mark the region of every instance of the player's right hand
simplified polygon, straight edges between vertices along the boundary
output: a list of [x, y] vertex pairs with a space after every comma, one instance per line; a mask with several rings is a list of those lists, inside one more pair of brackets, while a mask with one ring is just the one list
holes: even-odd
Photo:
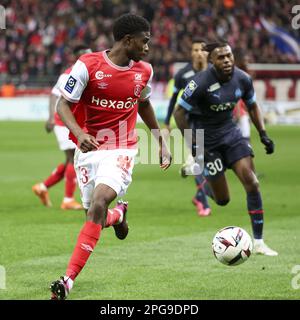
[[47, 120], [47, 122], [45, 124], [45, 129], [47, 133], [49, 133], [53, 131], [55, 124], [54, 120]]
[[160, 147], [159, 154], [160, 164], [160, 168], [164, 170], [166, 170], [170, 167], [172, 160], [172, 155], [166, 146], [162, 146], [164, 147]]
[[85, 133], [82, 134], [77, 137], [78, 141], [77, 145], [82, 152], [84, 153], [97, 150], [100, 145], [99, 144], [95, 138], [95, 137]]

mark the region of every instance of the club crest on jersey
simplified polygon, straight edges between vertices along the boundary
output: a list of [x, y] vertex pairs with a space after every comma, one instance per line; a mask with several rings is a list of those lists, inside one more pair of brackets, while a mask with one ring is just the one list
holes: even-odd
[[134, 94], [136, 97], [140, 97], [141, 92], [142, 90], [142, 86], [140, 85], [136, 85], [134, 88]]
[[73, 90], [77, 81], [74, 77], [70, 76], [69, 77], [66, 84], [64, 88], [68, 93], [72, 93]]
[[184, 91], [184, 95], [188, 97], [190, 97], [196, 89], [198, 86], [194, 80], [191, 80], [186, 87]]
[[142, 73], [135, 73], [135, 81], [142, 81]]
[[241, 88], [237, 88], [235, 91], [235, 97], [238, 99], [240, 99], [242, 95], [242, 93], [240, 89]]
[[110, 74], [106, 74], [102, 71], [97, 71], [95, 74], [96, 79], [101, 80], [104, 78], [112, 77], [112, 75]]

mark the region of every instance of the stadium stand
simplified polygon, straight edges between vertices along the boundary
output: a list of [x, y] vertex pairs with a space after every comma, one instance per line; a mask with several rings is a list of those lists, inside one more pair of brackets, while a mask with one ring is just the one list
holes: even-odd
[[286, 32], [291, 39], [299, 40], [299, 30], [294, 30], [291, 25], [293, 1], [279, 0], [275, 1], [269, 0], [205, 0], [201, 1], [187, 0], [145, 0], [141, 1], [113, 0], [54, 0], [50, 1], [32, 0], [3, 0], [2, 4], [6, 10], [6, 30], [0, 32], [0, 49], [1, 55], [0, 66], [1, 84], [8, 74], [17, 86], [23, 85], [30, 86], [51, 86], [64, 68], [69, 65], [71, 60], [71, 48], [81, 42], [90, 44], [93, 50], [101, 50], [110, 46], [112, 42], [110, 31], [113, 20], [122, 13], [130, 11], [143, 15], [151, 22], [153, 35], [150, 54], [148, 60], [154, 65], [155, 80], [166, 82], [172, 77], [172, 67], [174, 62], [189, 60], [191, 36], [201, 36], [211, 40], [217, 37], [226, 37], [233, 48], [238, 46], [247, 50], [252, 61], [259, 63], [296, 63], [300, 61], [300, 54], [282, 47], [271, 34], [270, 27], [272, 23]]

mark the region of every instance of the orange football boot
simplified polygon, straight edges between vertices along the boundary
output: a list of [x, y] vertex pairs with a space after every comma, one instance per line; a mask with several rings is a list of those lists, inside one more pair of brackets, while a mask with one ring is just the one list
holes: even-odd
[[43, 205], [45, 205], [47, 207], [52, 207], [52, 204], [50, 200], [47, 188], [45, 187], [40, 183], [39, 183], [32, 186], [32, 190], [40, 199]]

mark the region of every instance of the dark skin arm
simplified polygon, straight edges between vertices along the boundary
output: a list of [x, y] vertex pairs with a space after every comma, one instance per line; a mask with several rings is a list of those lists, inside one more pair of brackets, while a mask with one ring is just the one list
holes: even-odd
[[192, 147], [193, 142], [192, 131], [191, 133], [190, 127], [187, 121], [186, 116], [187, 111], [182, 107], [179, 105], [177, 105], [175, 110], [174, 115], [175, 121], [177, 126], [181, 132], [181, 133], [185, 138], [189, 150], [193, 150], [193, 145]]
[[250, 117], [258, 132], [259, 133], [261, 142], [265, 145], [265, 149], [267, 154], [272, 154], [274, 151], [275, 146], [273, 142], [268, 136], [266, 132], [264, 123], [260, 108], [259, 107], [255, 101], [248, 110]]
[[186, 119], [186, 110], [179, 105], [177, 105], [174, 114], [175, 121], [177, 125], [177, 126], [180, 130], [182, 134], [183, 135], [184, 135], [184, 131], [185, 129], [189, 129], [189, 127], [188, 123]]
[[174, 106], [175, 106], [179, 91], [175, 93], [174, 92], [169, 103], [167, 114], [167, 115], [164, 122], [168, 130], [170, 131], [170, 120], [174, 110]]
[[74, 135], [77, 138], [78, 142], [78, 146], [83, 153], [95, 150], [99, 147], [99, 145], [96, 139], [92, 136], [84, 132], [80, 127], [76, 121], [76, 120], [73, 114], [70, 109], [72, 105], [72, 103], [67, 100], [63, 97], [61, 97], [58, 103], [57, 110], [58, 113], [62, 120], [68, 128]]
[[248, 110], [249, 115], [258, 132], [261, 132], [265, 130], [265, 127], [261, 111], [257, 103], [254, 103]]
[[58, 98], [57, 96], [51, 93], [49, 100], [49, 117], [46, 123], [45, 124], [45, 128], [48, 133], [52, 132], [55, 124], [54, 122], [54, 118], [55, 108], [56, 102]]
[[157, 140], [158, 142], [159, 140], [159, 145], [160, 167], [164, 170], [168, 169], [171, 164], [172, 158], [171, 153], [170, 153], [166, 144], [162, 136], [159, 125], [155, 116], [155, 114], [152, 106], [149, 100], [147, 100], [139, 102], [139, 107], [138, 112], [140, 116], [146, 125]]

